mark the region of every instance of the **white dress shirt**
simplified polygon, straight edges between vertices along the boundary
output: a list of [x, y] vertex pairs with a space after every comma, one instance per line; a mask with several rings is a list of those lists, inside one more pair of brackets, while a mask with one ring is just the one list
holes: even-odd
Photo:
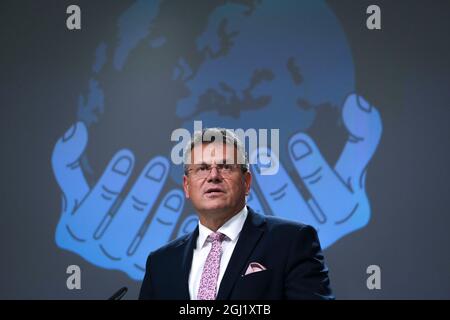
[[[246, 205], [242, 210], [223, 225], [216, 231], [225, 235], [226, 236], [222, 243], [222, 254], [220, 262], [220, 268], [217, 282], [216, 295], [219, 290], [220, 284], [228, 264], [237, 242], [248, 213]], [[191, 300], [196, 300], [204, 265], [211, 248], [211, 242], [206, 240], [213, 231], [199, 223], [199, 234], [197, 239], [196, 248], [194, 249], [192, 263], [189, 278], [189, 292]]]

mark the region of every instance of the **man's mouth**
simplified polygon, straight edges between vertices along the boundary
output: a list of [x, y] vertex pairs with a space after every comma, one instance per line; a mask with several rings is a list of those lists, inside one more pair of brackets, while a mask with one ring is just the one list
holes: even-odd
[[205, 192], [206, 195], [216, 195], [224, 193], [223, 189], [214, 187], [212, 188], [208, 188]]

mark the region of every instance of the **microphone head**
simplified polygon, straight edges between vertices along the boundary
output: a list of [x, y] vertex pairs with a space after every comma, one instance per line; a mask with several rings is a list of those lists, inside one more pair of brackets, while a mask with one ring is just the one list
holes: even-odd
[[127, 293], [128, 289], [127, 287], [123, 287], [120, 289], [109, 298], [108, 300], [121, 300], [126, 293]]

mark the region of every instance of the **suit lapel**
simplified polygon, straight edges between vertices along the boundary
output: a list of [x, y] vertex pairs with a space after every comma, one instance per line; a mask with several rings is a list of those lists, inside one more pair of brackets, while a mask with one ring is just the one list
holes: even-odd
[[254, 213], [250, 207], [248, 207], [248, 215], [241, 232], [237, 243], [235, 247], [227, 268], [222, 279], [218, 294], [217, 295], [217, 300], [223, 300], [228, 298], [235, 283], [241, 275], [242, 271], [246, 266], [247, 260], [257, 243], [263, 233], [263, 229], [261, 227], [264, 222], [264, 217]]
[[183, 244], [184, 245], [182, 262], [183, 278], [183, 293], [184, 299], [188, 300], [190, 299], [189, 288], [189, 276], [192, 263], [193, 255], [193, 251], [196, 245], [196, 241], [199, 233], [198, 226], [196, 228], [189, 236]]

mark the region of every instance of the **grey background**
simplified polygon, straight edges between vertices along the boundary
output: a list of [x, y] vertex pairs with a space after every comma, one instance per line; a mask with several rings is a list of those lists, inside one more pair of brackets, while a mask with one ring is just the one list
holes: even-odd
[[[341, 22], [353, 52], [356, 71], [356, 89], [380, 109], [383, 120], [384, 130], [380, 146], [371, 163], [367, 178], [367, 188], [372, 208], [371, 220], [368, 226], [342, 239], [325, 251], [334, 291], [338, 299], [450, 299], [450, 251], [446, 248], [450, 241], [449, 193], [448, 146], [450, 112], [448, 108], [450, 77], [448, 72], [450, 47], [448, 39], [450, 7], [448, 1], [376, 1], [382, 9], [382, 31], [368, 31], [365, 27], [365, 9], [372, 1], [333, 0], [328, 2]], [[136, 299], [140, 284], [131, 280], [122, 272], [105, 270], [93, 267], [77, 255], [58, 249], [54, 241], [54, 232], [60, 213], [59, 191], [50, 166], [51, 153], [55, 142], [74, 121], [76, 109], [66, 107], [75, 102], [88, 80], [94, 52], [99, 40], [114, 29], [117, 17], [132, 1], [2, 1], [0, 6], [1, 18], [1, 97], [1, 224], [0, 299], [105, 299], [123, 285], [130, 287], [126, 298]], [[70, 33], [65, 27], [65, 9], [70, 4], [79, 4], [83, 11], [83, 30]], [[69, 291], [66, 287], [66, 267], [75, 263], [82, 268], [82, 290]], [[382, 268], [382, 289], [370, 291], [366, 287], [366, 267], [373, 263]]]

